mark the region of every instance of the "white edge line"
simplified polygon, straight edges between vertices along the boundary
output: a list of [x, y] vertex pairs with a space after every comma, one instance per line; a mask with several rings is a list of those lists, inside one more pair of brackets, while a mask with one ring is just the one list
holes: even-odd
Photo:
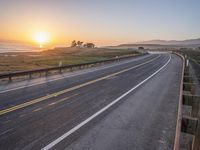
[[[93, 70], [86, 70], [83, 72], [79, 72], [81, 73], [75, 72], [78, 74], [73, 73], [75, 74], [67, 75], [62, 77], [54, 78], [56, 79], [51, 79], [47, 81], [43, 81], [36, 83], [35, 83], [28, 85], [23, 85], [19, 87], [8, 89], [7, 89], [0, 91], [0, 94], [16, 90], [21, 89], [28, 87], [30, 87], [43, 84], [59, 80], [71, 77], [73, 77], [85, 74], [92, 72], [98, 71], [113, 67], [122, 65], [136, 61], [137, 60], [128, 60], [125, 62], [114, 64], [112, 64], [108, 66], [101, 66], [98, 68], [99, 67], [95, 68], [88, 68]], [[149, 56], [151, 56], [150, 54]]]
[[0, 136], [1, 136], [8, 133], [9, 132], [15, 129], [13, 128], [11, 128], [7, 130], [0, 134]]
[[88, 118], [79, 124], [77, 125], [67, 132], [43, 148], [40, 150], [48, 150], [53, 147], [67, 137], [73, 133], [86, 124], [99, 115], [113, 105], [119, 101], [124, 97], [130, 93], [143, 84], [158, 73], [166, 66], [168, 65], [171, 59], [171, 54], [170, 57], [166, 63], [165, 65], [164, 65], [155, 72], [148, 77], [144, 80], [125, 93], [113, 101], [109, 104], [107, 105], [103, 108]]

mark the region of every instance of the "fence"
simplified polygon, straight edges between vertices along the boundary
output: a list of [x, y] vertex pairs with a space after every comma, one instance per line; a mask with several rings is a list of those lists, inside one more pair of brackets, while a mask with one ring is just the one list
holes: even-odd
[[67, 69], [71, 71], [75, 68], [81, 69], [85, 67], [92, 67], [92, 66], [106, 63], [118, 61], [122, 61], [120, 60], [131, 58], [136, 56], [134, 55], [130, 55], [126, 56], [123, 56], [115, 58], [99, 61], [92, 62], [79, 64], [69, 65], [61, 66], [57, 67], [53, 67], [49, 68], [40, 69], [25, 71], [14, 72], [10, 73], [0, 74], [0, 78], [1, 80], [4, 79], [9, 79], [7, 80], [12, 81], [13, 78], [16, 77], [28, 76], [30, 79], [35, 74], [39, 74], [40, 76], [44, 73], [46, 76], [50, 74], [50, 72], [57, 71], [55, 72], [61, 73], [65, 70], [67, 70]]

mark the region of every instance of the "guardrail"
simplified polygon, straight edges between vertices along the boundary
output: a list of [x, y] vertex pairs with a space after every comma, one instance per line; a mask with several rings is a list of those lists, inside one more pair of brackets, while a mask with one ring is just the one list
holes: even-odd
[[[193, 141], [191, 147], [192, 150], [199, 150], [200, 148], [200, 97], [196, 91], [196, 86], [200, 83], [195, 83], [194, 81], [194, 77], [191, 73], [190, 70], [188, 57], [184, 55], [184, 56], [180, 54], [175, 53], [184, 59], [183, 60], [183, 68], [181, 85], [180, 92], [179, 100], [178, 113], [177, 119], [176, 132], [174, 146], [174, 150], [178, 150], [181, 148], [180, 145], [180, 138], [181, 132], [182, 132], [193, 135]], [[182, 115], [182, 107], [183, 105], [187, 105], [192, 107], [191, 111], [189, 115], [185, 116]]]
[[84, 67], [91, 67], [95, 65], [106, 63], [117, 61], [122, 61], [120, 60], [131, 58], [137, 56], [135, 55], [129, 55], [127, 56], [123, 56], [115, 58], [99, 61], [92, 62], [79, 64], [69, 65], [62, 66], [58, 67], [54, 67], [41, 69], [32, 70], [24, 71], [14, 72], [10, 73], [0, 74], [0, 79], [9, 79], [7, 80], [12, 81], [12, 78], [22, 76], [29, 76], [29, 78], [32, 78], [33, 74], [40, 74], [40, 77], [42, 73], [45, 73], [46, 77], [51, 71], [59, 71], [57, 72], [62, 73], [63, 70], [70, 69], [68, 70], [73, 71], [74, 68], [82, 69]]
[[182, 58], [183, 63], [182, 70], [182, 74], [180, 86], [179, 100], [178, 107], [177, 119], [176, 128], [175, 136], [174, 145], [174, 150], [179, 150], [180, 148], [180, 136], [181, 130], [182, 114], [182, 100], [183, 84], [184, 71], [185, 67], [185, 58], [183, 57], [184, 56], [178, 53], [174, 53], [177, 55]]

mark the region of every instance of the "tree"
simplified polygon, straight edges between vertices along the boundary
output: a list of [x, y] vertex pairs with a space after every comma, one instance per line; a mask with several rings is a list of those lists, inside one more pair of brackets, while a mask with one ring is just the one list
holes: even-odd
[[77, 46], [80, 48], [83, 43], [82, 41], [77, 41]]
[[85, 42], [84, 47], [89, 48], [94, 48], [95, 46], [95, 44], [91, 43], [86, 43]]
[[138, 47], [139, 50], [144, 50], [144, 47]]
[[71, 47], [76, 47], [77, 45], [76, 41], [74, 39], [71, 44]]

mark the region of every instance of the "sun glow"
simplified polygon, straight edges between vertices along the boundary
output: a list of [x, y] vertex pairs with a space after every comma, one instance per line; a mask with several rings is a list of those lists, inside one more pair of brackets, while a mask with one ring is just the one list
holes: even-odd
[[40, 48], [42, 48], [44, 44], [47, 44], [45, 43], [49, 42], [49, 38], [47, 33], [45, 32], [35, 32], [33, 37], [34, 41], [40, 45]]

